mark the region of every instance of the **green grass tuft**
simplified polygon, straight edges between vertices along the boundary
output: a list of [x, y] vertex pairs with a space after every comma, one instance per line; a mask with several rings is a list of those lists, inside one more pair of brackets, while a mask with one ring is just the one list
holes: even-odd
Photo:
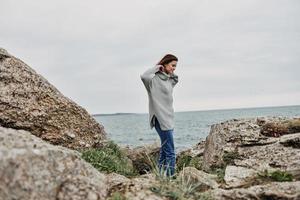
[[224, 183], [225, 181], [224, 179], [226, 167], [228, 165], [224, 164], [220, 164], [222, 165], [215, 165], [211, 166], [210, 170], [207, 171], [207, 173], [213, 174], [217, 175], [217, 182], [220, 183]]
[[226, 165], [233, 164], [234, 159], [238, 159], [240, 156], [237, 151], [231, 151], [229, 152], [225, 151], [222, 158], [223, 158], [223, 160], [225, 164]]
[[275, 170], [277, 171], [269, 172], [268, 170], [264, 170], [263, 172], [257, 174], [259, 178], [263, 179], [267, 179], [268, 180], [281, 182], [288, 181], [293, 181], [293, 175], [285, 171]]
[[185, 167], [194, 167], [199, 170], [202, 170], [203, 157], [202, 156], [198, 156], [192, 157], [189, 155], [184, 155], [180, 157], [179, 156], [177, 163], [177, 169], [176, 167], [177, 172], [179, 172]]
[[122, 194], [118, 192], [114, 192], [109, 199], [110, 200], [129, 200], [127, 198], [122, 196]]
[[101, 148], [95, 148], [81, 151], [83, 159], [90, 163], [97, 169], [102, 172], [106, 172], [109, 173], [114, 172], [125, 176], [130, 177], [138, 175], [138, 174], [135, 170], [130, 162], [129, 158], [127, 158], [125, 154], [121, 151], [117, 144], [116, 145], [113, 141], [109, 141], [106, 145]]

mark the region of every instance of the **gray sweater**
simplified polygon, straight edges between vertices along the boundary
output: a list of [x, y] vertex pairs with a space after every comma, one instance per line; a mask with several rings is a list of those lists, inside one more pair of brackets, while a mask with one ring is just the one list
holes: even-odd
[[154, 117], [156, 117], [160, 124], [162, 130], [174, 130], [174, 120], [173, 97], [172, 95], [174, 86], [178, 83], [178, 76], [174, 73], [170, 75], [166, 73], [159, 70], [162, 65], [156, 65], [150, 68], [140, 75], [142, 82], [143, 82], [148, 94], [149, 104], [149, 114], [150, 130], [155, 126], [155, 122]]

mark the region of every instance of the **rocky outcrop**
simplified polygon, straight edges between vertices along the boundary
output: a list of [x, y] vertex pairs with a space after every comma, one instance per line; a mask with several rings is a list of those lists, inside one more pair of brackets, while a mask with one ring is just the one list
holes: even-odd
[[187, 155], [193, 158], [193, 157], [202, 156], [203, 156], [204, 151], [205, 147], [205, 141], [201, 141], [199, 142], [194, 146], [187, 149], [179, 152], [176, 156], [177, 156], [177, 160], [180, 160], [180, 158], [185, 156]]
[[123, 185], [130, 183], [130, 179], [124, 176], [113, 172], [114, 173], [107, 174], [107, 179], [108, 189], [109, 187], [108, 195], [110, 196], [115, 192], [120, 191]]
[[[299, 182], [300, 178], [300, 133], [296, 131], [300, 130], [300, 118], [274, 117], [260, 117], [258, 118], [234, 119], [225, 121], [211, 126], [211, 130], [204, 143], [202, 141], [190, 149], [179, 153], [179, 158], [187, 160], [197, 158], [197, 156], [202, 163], [198, 165], [197, 169], [193, 168], [193, 174], [202, 174], [203, 170], [209, 173], [218, 174], [219, 179], [217, 181], [218, 188], [214, 187], [207, 188], [203, 194], [208, 194], [214, 199], [299, 199], [300, 195], [300, 186]], [[203, 175], [199, 177], [205, 177], [210, 181], [215, 180], [213, 177]]]
[[128, 147], [123, 148], [123, 150], [128, 157], [132, 160], [133, 167], [137, 170], [139, 174], [147, 174], [145, 173], [150, 172], [153, 167], [155, 167], [155, 162], [156, 164], [159, 156], [160, 146], [160, 144], [159, 143], [155, 143], [146, 145], [142, 146], [139, 146], [132, 149]]
[[[269, 137], [262, 134], [261, 131], [264, 123], [283, 121], [289, 120], [288, 118], [274, 117], [272, 118], [257, 118], [241, 119], [239, 120], [235, 119], [212, 125], [211, 130], [206, 139], [205, 148], [203, 155], [204, 163], [203, 169], [208, 170], [212, 167], [223, 165], [225, 162], [224, 158], [229, 154], [236, 155], [236, 158], [234, 159], [235, 165], [254, 168], [260, 170], [271, 167], [281, 166], [282, 169], [288, 169], [293, 170], [295, 166], [299, 164], [300, 149], [289, 147], [280, 143], [280, 137]], [[284, 137], [296, 137], [293, 133], [288, 135]], [[297, 142], [292, 145], [296, 146]]]
[[107, 177], [109, 185], [109, 198], [113, 198], [115, 193], [119, 193], [122, 198], [115, 198], [113, 199], [120, 199], [141, 200], [139, 199], [148, 200], [167, 200], [168, 198], [160, 196], [152, 191], [151, 192], [151, 188], [155, 185], [159, 185], [159, 181], [157, 180], [155, 175], [151, 173], [147, 173], [138, 177], [133, 178], [129, 179], [124, 176], [114, 173], [112, 173], [107, 175]]
[[166, 200], [167, 198], [154, 193], [151, 189], [152, 186], [157, 185], [159, 184], [158, 179], [157, 181], [155, 177], [153, 174], [147, 175], [149, 174], [144, 174], [143, 176], [137, 177], [130, 180], [130, 181], [123, 185], [122, 189], [120, 191], [125, 195], [123, 196], [127, 199], [134, 200], [141, 200], [139, 199], [148, 200]]
[[297, 182], [274, 182], [263, 185], [258, 185], [247, 188], [241, 188], [228, 190], [222, 189], [218, 189], [211, 191], [210, 192], [213, 197], [217, 200], [250, 200], [269, 200], [267, 199], [274, 200], [296, 200], [300, 199], [300, 181], [295, 181]]
[[44, 141], [27, 131], [21, 130], [16, 130], [9, 128], [0, 127], [0, 199], [11, 200], [15, 199], [38, 200], [66, 200], [70, 199], [85, 200], [95, 200], [106, 199], [108, 187], [106, 176], [99, 172], [90, 165], [80, 158], [80, 153], [60, 146], [54, 146]]
[[74, 149], [85, 148], [97, 145], [102, 140], [106, 138], [106, 134], [103, 126], [96, 122], [94, 118], [90, 116], [88, 112], [70, 99], [66, 97], [61, 93], [43, 77], [18, 58], [11, 55], [5, 50], [0, 47], [0, 125], [4, 127], [26, 130], [37, 136], [54, 144], [63, 146]]
[[[256, 174], [266, 170], [270, 172], [273, 172], [277, 170], [292, 174], [295, 179], [299, 181], [300, 175], [300, 149], [298, 148], [300, 139], [300, 134], [287, 132], [285, 134], [274, 134], [277, 136], [270, 135], [270, 137], [264, 135], [262, 130], [266, 131], [265, 124], [281, 124], [281, 122], [295, 124], [299, 119], [276, 117], [271, 118], [257, 118], [234, 120], [230, 120], [213, 126], [209, 135], [207, 138], [203, 159], [203, 168], [206, 170], [212, 167], [227, 164], [228, 154], [232, 166], [227, 166], [225, 173], [225, 180], [228, 187], [239, 187], [248, 183], [247, 179], [251, 181], [251, 175], [253, 178]], [[273, 128], [272, 129], [272, 133], [276, 130], [282, 130]], [[297, 129], [293, 124], [293, 130]]]
[[300, 132], [295, 134], [289, 135], [285, 135], [280, 138], [279, 143], [283, 145], [283, 146], [297, 148], [299, 149], [300, 147]]

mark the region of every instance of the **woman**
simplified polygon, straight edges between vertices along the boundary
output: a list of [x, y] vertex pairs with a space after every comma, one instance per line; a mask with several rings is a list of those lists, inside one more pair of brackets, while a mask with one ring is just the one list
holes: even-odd
[[147, 70], [140, 76], [142, 81], [143, 82], [148, 94], [149, 104], [149, 114], [150, 130], [154, 127], [159, 135], [161, 142], [160, 154], [159, 156], [158, 165], [160, 172], [165, 171], [167, 176], [173, 176], [175, 172], [176, 155], [174, 147], [173, 135], [174, 129], [174, 120], [173, 97], [172, 95], [174, 86], [178, 83], [178, 76], [174, 73], [178, 60], [175, 56], [171, 54], [167, 54], [153, 67]]

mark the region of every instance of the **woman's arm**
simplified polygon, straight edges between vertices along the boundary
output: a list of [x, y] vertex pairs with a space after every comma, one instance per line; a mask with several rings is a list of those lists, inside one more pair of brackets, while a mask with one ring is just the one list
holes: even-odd
[[155, 66], [148, 69], [142, 74], [140, 75], [141, 79], [143, 82], [148, 92], [150, 92], [151, 83], [152, 79], [155, 75], [155, 73], [161, 70], [162, 65], [155, 65]]

